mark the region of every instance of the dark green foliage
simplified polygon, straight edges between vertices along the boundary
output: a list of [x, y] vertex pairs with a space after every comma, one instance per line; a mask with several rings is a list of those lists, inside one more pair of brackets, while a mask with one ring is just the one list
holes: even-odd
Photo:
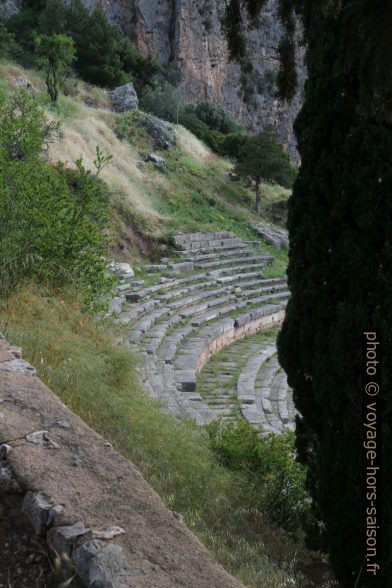
[[77, 50], [77, 59], [75, 65], [75, 69], [84, 80], [94, 84], [111, 88], [128, 82], [131, 78], [130, 73], [124, 71], [122, 57], [122, 39], [119, 33], [109, 22], [100, 5], [90, 14], [82, 4], [80, 0], [75, 0], [71, 6], [68, 25], [71, 34], [75, 42]]
[[309, 501], [305, 489], [305, 468], [297, 463], [294, 456], [294, 434], [289, 432], [279, 435], [272, 435], [262, 436], [246, 420], [242, 419], [232, 423], [223, 423], [215, 420], [208, 428], [212, 448], [224, 466], [236, 472], [244, 474], [250, 501], [256, 511], [266, 509], [271, 519], [279, 525], [292, 532], [298, 532], [301, 528], [301, 523], [310, 518]]
[[38, 23], [39, 13], [29, 8], [22, 8], [21, 10], [10, 17], [5, 23], [7, 29], [17, 41], [20, 48], [17, 56], [24, 65], [31, 66], [35, 64], [34, 53], [34, 39], [33, 35], [34, 31], [38, 31]]
[[46, 84], [49, 96], [53, 102], [57, 102], [60, 87], [65, 80], [71, 64], [75, 58], [75, 47], [73, 39], [64, 35], [55, 34], [50, 36], [46, 35], [42, 35], [36, 36], [35, 41], [36, 50], [40, 58], [41, 66], [46, 70]]
[[177, 123], [181, 112], [184, 106], [182, 95], [180, 90], [166, 82], [153, 88], [146, 88], [141, 97], [140, 105], [143, 109], [157, 116], [162, 119], [175, 123]]
[[218, 131], [223, 134], [233, 133], [243, 129], [223, 108], [212, 102], [204, 101], [197, 104], [194, 108], [195, 113], [200, 120], [207, 124], [210, 129]]
[[14, 35], [8, 31], [3, 20], [0, 18], [0, 59], [5, 57], [9, 58], [17, 56], [19, 48], [17, 43], [16, 43]]
[[[316, 516], [326, 524], [325, 545], [329, 548], [335, 571], [344, 584], [350, 586], [361, 567], [363, 538], [361, 526], [362, 509], [361, 492], [362, 475], [361, 468], [361, 337], [364, 330], [376, 329], [383, 334], [385, 349], [392, 344], [390, 295], [392, 251], [389, 243], [392, 226], [391, 192], [392, 178], [387, 155], [392, 150], [392, 132], [389, 123], [358, 115], [359, 87], [355, 69], [350, 77], [324, 74], [311, 70], [306, 93], [306, 103], [296, 125], [302, 164], [289, 209], [291, 249], [288, 273], [292, 296], [279, 342], [280, 360], [288, 374], [298, 408], [302, 415], [297, 427], [297, 444], [300, 460], [309, 467], [308, 486], [313, 499]], [[388, 473], [380, 490], [384, 498], [384, 513], [379, 515], [384, 527], [384, 574], [391, 574], [391, 527], [392, 509]], [[384, 471], [390, 471], [391, 403], [386, 397], [384, 405], [384, 449], [386, 456]], [[386, 352], [383, 365], [385, 392], [390, 388], [391, 364]], [[328, 30], [329, 39], [338, 45], [339, 21], [330, 20]], [[334, 51], [326, 54], [330, 65], [326, 71], [333, 71]], [[346, 529], [350, 529], [350, 541], [347, 541]]]
[[245, 132], [235, 132], [225, 135], [222, 145], [221, 152], [223, 155], [233, 159], [238, 159], [241, 148], [242, 148], [247, 140], [248, 136]]
[[111, 88], [133, 80], [138, 91], [146, 85], [153, 84], [153, 78], [161, 69], [159, 65], [154, 58], [143, 56], [108, 20], [103, 10], [99, 4], [91, 13], [80, 0], [73, 0], [69, 3], [59, 0], [46, 0], [46, 2], [36, 4], [26, 3], [21, 11], [7, 20], [7, 27], [14, 35], [23, 50], [23, 61], [28, 64], [34, 63], [34, 34], [50, 36], [55, 35], [66, 35], [71, 37], [75, 43], [76, 53], [75, 70], [85, 81], [98, 85]]
[[239, 151], [236, 167], [236, 172], [241, 178], [249, 180], [254, 183], [256, 194], [256, 212], [259, 213], [261, 205], [260, 185], [263, 180], [269, 182], [275, 182], [287, 187], [291, 187], [292, 181], [292, 172], [289, 157], [281, 145], [276, 142], [276, 133], [272, 127], [266, 127], [262, 132], [256, 135], [249, 136]]
[[0, 94], [0, 290], [2, 295], [9, 293], [23, 281], [34, 280], [59, 287], [71, 283], [78, 289], [87, 307], [98, 308], [102, 301], [102, 296], [112, 289], [112, 281], [105, 276], [106, 263], [103, 257], [108, 247], [102, 232], [107, 223], [108, 196], [105, 186], [85, 169], [81, 161], [76, 162], [78, 170], [65, 172], [62, 168], [53, 168], [39, 157], [43, 147], [42, 138], [49, 135], [48, 126], [41, 112], [31, 97], [22, 91], [10, 97]]
[[58, 123], [49, 122], [42, 112], [36, 105], [30, 96], [24, 91], [21, 90], [14, 93], [11, 98], [7, 99], [5, 93], [0, 93], [0, 160], [4, 162], [11, 161], [26, 161], [30, 159], [35, 159], [45, 151], [58, 131]]
[[236, 122], [224, 109], [213, 103], [205, 101], [194, 106], [188, 103], [182, 110], [180, 115], [179, 122], [209, 146], [212, 150], [221, 155], [227, 156], [231, 156], [231, 152], [236, 149], [234, 146], [235, 140], [234, 134], [237, 138], [244, 133], [243, 127]]
[[180, 118], [180, 123], [194, 134], [200, 139], [208, 143], [208, 138], [210, 131], [210, 129], [207, 124], [199, 119], [196, 114], [192, 109], [185, 109], [185, 111], [181, 113]]
[[[321, 0], [279, 0], [279, 13], [287, 34], [279, 49], [283, 65], [279, 76], [282, 97], [289, 98], [294, 92], [293, 9], [301, 19], [306, 47], [307, 82], [305, 104], [295, 126], [302, 164], [289, 207], [290, 257], [288, 273], [291, 296], [278, 345], [280, 360], [288, 375], [301, 416], [297, 425], [297, 445], [299, 458], [308, 468], [308, 487], [312, 497], [315, 516], [320, 522], [309, 536], [319, 546], [328, 547], [337, 577], [344, 586], [388, 586], [392, 572], [391, 423], [392, 409], [390, 395], [392, 365], [388, 351], [392, 345], [391, 276], [392, 249], [390, 242], [392, 227], [390, 154], [392, 150], [392, 78], [389, 59], [392, 24], [392, 4], [388, 2]], [[364, 513], [361, 497], [362, 472], [361, 457], [361, 382], [362, 332], [376, 328], [384, 343], [383, 376], [384, 404], [379, 419], [383, 421], [383, 438], [377, 442], [384, 447], [383, 479], [377, 490], [383, 497], [382, 511], [377, 512], [377, 523], [383, 526], [382, 561], [383, 578], [366, 579], [360, 572], [366, 565], [363, 552], [364, 537], [361, 522]], [[241, 46], [234, 32], [232, 46], [234, 55]]]
[[[177, 124], [181, 124], [203, 141], [215, 152], [222, 155], [230, 155], [224, 145], [226, 136], [230, 134], [244, 134], [244, 128], [233, 119], [225, 110], [215, 103], [204, 101], [194, 105], [185, 102], [180, 89], [173, 87], [169, 82], [165, 82], [152, 88], [147, 88], [141, 96], [140, 104], [143, 109], [163, 119]], [[229, 150], [235, 149], [232, 137]]]
[[279, 45], [278, 52], [280, 65], [277, 78], [277, 87], [281, 98], [289, 100], [295, 95], [298, 84], [298, 77], [295, 59], [295, 46], [293, 38], [286, 36], [282, 38], [282, 39]]

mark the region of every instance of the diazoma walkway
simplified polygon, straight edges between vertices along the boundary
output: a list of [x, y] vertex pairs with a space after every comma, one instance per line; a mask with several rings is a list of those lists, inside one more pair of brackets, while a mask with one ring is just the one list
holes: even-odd
[[274, 257], [261, 254], [259, 241], [244, 242], [231, 232], [178, 235], [173, 238], [174, 252], [172, 258], [163, 258], [160, 264], [146, 267], [150, 273], [148, 286], [145, 280], [137, 280], [119, 271], [119, 297], [116, 302], [119, 321], [125, 325], [124, 344], [143, 353], [143, 377], [146, 390], [153, 397], [160, 400], [171, 413], [204, 424], [218, 417], [230, 419], [239, 414], [264, 432], [280, 432], [287, 428], [293, 428], [295, 413], [286, 377], [277, 360], [276, 337], [289, 295], [286, 278], [263, 278], [264, 268], [274, 262]]

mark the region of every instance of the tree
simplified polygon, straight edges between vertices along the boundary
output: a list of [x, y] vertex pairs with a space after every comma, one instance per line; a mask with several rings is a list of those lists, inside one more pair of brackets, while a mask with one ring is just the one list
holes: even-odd
[[246, 142], [248, 135], [244, 132], [233, 132], [235, 133], [230, 133], [225, 136], [222, 147], [222, 154], [230, 158], [238, 159], [240, 151]]
[[281, 145], [276, 142], [276, 135], [274, 129], [270, 127], [266, 127], [261, 133], [248, 137], [239, 151], [238, 158], [235, 171], [241, 178], [249, 180], [254, 183], [256, 195], [256, 212], [260, 214], [261, 204], [260, 184], [263, 180], [267, 182], [277, 182], [287, 187], [291, 186], [292, 181], [291, 176], [291, 169], [289, 157]]
[[[390, 353], [384, 352], [382, 370], [383, 405], [377, 417], [383, 426], [382, 437], [377, 440], [377, 449], [383, 448], [383, 478], [378, 480], [377, 494], [383, 496], [383, 503], [377, 512], [377, 523], [382, 529], [383, 542], [378, 545], [384, 577], [367, 578], [362, 519], [364, 515], [362, 499], [363, 480], [361, 459], [362, 405], [361, 373], [363, 369], [361, 339], [363, 331], [375, 329], [383, 340], [384, 350], [390, 350], [392, 343], [392, 276], [389, 270], [392, 264], [392, 208], [391, 204], [392, 178], [390, 159], [392, 148], [392, 80], [389, 55], [392, 8], [391, 2], [359, 0], [279, 1], [281, 14], [286, 21], [292, 20], [294, 8], [301, 19], [307, 48], [306, 59], [308, 73], [304, 105], [295, 126], [302, 163], [289, 205], [290, 246], [288, 276], [291, 295], [278, 345], [280, 360], [287, 373], [299, 414], [296, 430], [298, 458], [308, 467], [307, 482], [312, 498], [312, 506], [322, 532], [307, 535], [328, 548], [337, 577], [346, 586], [386, 586], [392, 574], [392, 497], [391, 488], [392, 454], [391, 399], [392, 359]], [[288, 77], [282, 67], [282, 78], [288, 80], [281, 94], [288, 99], [293, 91], [293, 35], [288, 31], [285, 51]], [[247, 0], [247, 4], [259, 9], [264, 3]]]
[[[35, 35], [67, 35], [73, 39], [76, 50], [75, 69], [81, 78], [90, 83], [110, 88], [126, 83], [132, 80], [139, 92], [145, 85], [154, 85], [154, 77], [162, 69], [154, 57], [144, 55], [114, 26], [110, 23], [104, 11], [99, 4], [92, 12], [83, 4], [82, 0], [48, 0], [40, 1], [24, 0], [22, 9], [6, 21], [6, 27], [14, 35], [22, 49], [19, 56], [26, 64], [35, 65], [34, 40]], [[1, 50], [1, 28], [0, 30], [0, 52]]]
[[[108, 195], [105, 185], [86, 169], [80, 160], [76, 162], [76, 170], [67, 170], [49, 165], [40, 157], [44, 148], [43, 140], [49, 141], [49, 133], [46, 120], [33, 98], [22, 90], [9, 97], [0, 92], [0, 295], [5, 296], [26, 280], [35, 280], [55, 288], [72, 284], [84, 300], [86, 307], [98, 308], [112, 288], [112, 280], [106, 276], [107, 266], [104, 255], [107, 251], [107, 240], [103, 233], [108, 221]], [[96, 167], [98, 172], [107, 156], [97, 149]]]
[[243, 129], [225, 110], [218, 105], [208, 101], [203, 101], [194, 106], [194, 111], [200, 120], [204, 122], [212, 129], [218, 131], [223, 134], [225, 134], [242, 131]]
[[41, 59], [41, 63], [46, 71], [46, 84], [49, 96], [53, 102], [57, 101], [60, 87], [64, 80], [71, 64], [75, 58], [75, 47], [73, 39], [65, 35], [55, 34], [50, 36], [44, 35], [40, 35], [36, 37], [36, 49]]
[[18, 44], [16, 43], [14, 35], [8, 31], [2, 19], [0, 19], [0, 58], [8, 57], [7, 58], [16, 56], [18, 51]]
[[4, 162], [11, 161], [25, 162], [38, 157], [45, 151], [58, 135], [59, 124], [49, 121], [29, 94], [23, 90], [17, 90], [9, 98], [1, 91], [0, 96], [0, 160]]

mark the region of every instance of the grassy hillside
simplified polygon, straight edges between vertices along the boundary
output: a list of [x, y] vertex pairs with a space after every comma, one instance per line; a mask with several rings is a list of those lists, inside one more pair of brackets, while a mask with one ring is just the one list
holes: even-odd
[[[117, 253], [121, 251], [132, 260], [153, 252], [156, 241], [178, 232], [224, 230], [231, 230], [248, 239], [256, 238], [251, 224], [255, 220], [254, 205], [254, 194], [238, 182], [227, 181], [224, 174], [233, 168], [232, 162], [218, 157], [181, 125], [174, 128], [178, 146], [168, 151], [158, 151], [153, 148], [153, 141], [136, 120], [128, 138], [120, 140], [115, 132], [122, 115], [116, 114], [109, 109], [106, 91], [75, 80], [67, 83], [68, 96], [61, 95], [57, 104], [53, 107], [48, 98], [42, 74], [10, 63], [0, 64], [0, 86], [12, 88], [19, 75], [31, 84], [34, 96], [52, 118], [61, 122], [61, 135], [48, 151], [49, 162], [55, 163], [59, 161], [72, 168], [77, 158], [82, 157], [87, 169], [94, 169], [95, 150], [98, 144], [105, 153], [112, 155], [112, 162], [101, 172], [101, 177], [107, 184], [110, 192], [112, 208], [112, 232], [113, 250]], [[264, 206], [289, 197], [289, 191], [277, 185], [263, 185]], [[136, 163], [151, 150], [166, 158], [167, 172], [159, 171], [150, 163], [141, 168]], [[285, 255], [266, 246], [265, 251], [276, 255], [281, 261], [280, 272], [284, 269]]]

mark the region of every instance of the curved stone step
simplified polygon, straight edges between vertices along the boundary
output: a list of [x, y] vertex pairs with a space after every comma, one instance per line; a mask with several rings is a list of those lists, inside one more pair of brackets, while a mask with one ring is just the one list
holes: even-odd
[[174, 360], [176, 375], [176, 384], [183, 390], [189, 390], [194, 391], [196, 388], [196, 377], [198, 372], [212, 354], [227, 345], [251, 332], [252, 328], [259, 329], [263, 326], [265, 327], [270, 326], [282, 320], [284, 312], [281, 305], [267, 305], [259, 309], [257, 313], [246, 315], [245, 320], [227, 318], [215, 324], [200, 330], [197, 336], [193, 336], [181, 345], [181, 349]]
[[[257, 255], [254, 246], [260, 244], [252, 242], [245, 243], [232, 233], [221, 232], [212, 234], [181, 235], [173, 240], [180, 251], [176, 252], [180, 259], [179, 263], [166, 259], [151, 269], [169, 271], [189, 268], [180, 264], [192, 263], [199, 265], [197, 273], [182, 277], [156, 277], [156, 282], [147, 286], [143, 283], [135, 287], [137, 280], [133, 280], [133, 285], [125, 294], [126, 300], [118, 317], [119, 321], [128, 325], [125, 343], [143, 353], [143, 371], [147, 392], [163, 402], [167, 410], [179, 416], [193, 419], [199, 423], [209, 422], [218, 416], [229, 419], [240, 412], [238, 407], [246, 404], [245, 396], [236, 394], [235, 385], [232, 395], [221, 394], [219, 398], [203, 398], [196, 389], [197, 374], [210, 357], [221, 348], [282, 320], [284, 313], [284, 305], [270, 303], [276, 300], [284, 300], [289, 296], [285, 278], [262, 279], [262, 274], [265, 264], [272, 260], [270, 256]], [[293, 407], [285, 406], [282, 392], [280, 411], [281, 418], [289, 422]], [[224, 372], [220, 376], [222, 382], [233, 376]], [[256, 401], [246, 407], [261, 410]], [[226, 369], [237, 369], [235, 362], [231, 366], [226, 362]], [[248, 344], [244, 345], [244, 353]]]
[[187, 261], [193, 261], [194, 263], [208, 261], [216, 261], [221, 259], [235, 257], [239, 256], [243, 257], [248, 256], [254, 256], [255, 250], [242, 245], [239, 248], [235, 249], [227, 250], [222, 253], [217, 252], [213, 252], [193, 255], [188, 252], [183, 251], [177, 252], [181, 257], [182, 260]]

